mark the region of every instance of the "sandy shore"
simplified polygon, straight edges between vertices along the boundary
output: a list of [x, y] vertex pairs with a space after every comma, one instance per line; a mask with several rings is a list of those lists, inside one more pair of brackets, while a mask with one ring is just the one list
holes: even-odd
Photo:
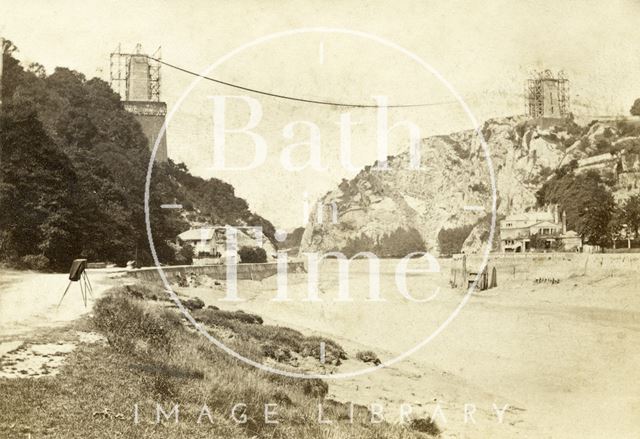
[[[586, 269], [581, 265], [568, 271], [562, 262], [550, 261], [537, 271], [528, 268], [525, 260], [514, 270], [500, 269], [499, 288], [473, 295], [457, 317], [432, 341], [401, 362], [369, 374], [330, 381], [330, 398], [367, 405], [381, 403], [386, 420], [397, 421], [401, 404], [408, 404], [414, 413], [433, 416], [448, 438], [546, 438], [636, 438], [640, 425], [637, 414], [640, 407], [639, 361], [640, 323], [640, 275], [630, 270]], [[354, 262], [350, 279], [353, 302], [336, 302], [338, 283], [334, 261], [325, 263], [321, 274], [319, 302], [304, 302], [307, 292], [307, 275], [292, 275], [289, 279], [289, 302], [273, 302], [277, 289], [275, 278], [239, 282], [239, 294], [245, 301], [236, 303], [221, 302], [225, 285], [177, 289], [180, 293], [201, 297], [205, 302], [226, 309], [241, 309], [262, 315], [267, 323], [277, 324], [331, 337], [341, 343], [352, 356], [337, 372], [355, 372], [369, 366], [354, 359], [357, 350], [372, 349], [384, 361], [391, 360], [421, 342], [443, 323], [459, 305], [464, 293], [448, 288], [447, 272], [409, 276], [407, 284], [413, 296], [432, 299], [424, 303], [411, 302], [398, 294], [394, 276], [395, 261], [385, 260], [381, 272], [380, 289], [384, 302], [366, 301], [369, 286], [366, 265]], [[66, 275], [4, 271], [0, 277], [0, 352], [16, 351], [23, 335], [35, 329], [62, 325], [91, 311], [83, 306], [77, 284], [73, 286], [59, 309], [55, 308], [68, 280]], [[105, 272], [90, 272], [95, 298], [116, 282]], [[557, 284], [535, 283], [535, 279], [543, 274], [560, 280]]]
[[[431, 342], [406, 359], [390, 367], [365, 375], [330, 382], [330, 393], [337, 399], [364, 404], [383, 403], [388, 420], [398, 419], [398, 405], [409, 403], [414, 412], [434, 415], [444, 432], [443, 437], [619, 438], [636, 437], [640, 424], [637, 414], [640, 407], [639, 361], [640, 323], [640, 273], [595, 271], [581, 275], [562, 269], [555, 274], [561, 282], [553, 285], [534, 283], [537, 274], [502, 276], [499, 287], [473, 296], [455, 319]], [[440, 287], [440, 292], [428, 303], [414, 303], [400, 297], [396, 290], [393, 273], [394, 261], [384, 261], [380, 285], [387, 302], [377, 303], [365, 301], [368, 290], [365, 265], [355, 265], [351, 280], [354, 302], [334, 303], [338, 290], [334, 267], [330, 261], [324, 265], [320, 285], [322, 302], [312, 303], [300, 301], [306, 294], [306, 277], [297, 274], [289, 280], [290, 302], [272, 302], [276, 292], [275, 279], [267, 279], [262, 282], [239, 282], [239, 293], [246, 301], [238, 303], [222, 303], [223, 287], [180, 289], [182, 293], [197, 296], [224, 309], [241, 309], [261, 314], [267, 321], [330, 336], [343, 344], [352, 355], [359, 349], [373, 349], [385, 362], [413, 347], [436, 329], [459, 304], [463, 294], [448, 288], [446, 274], [418, 275], [408, 278], [409, 290], [417, 297], [429, 297]], [[340, 366], [340, 372], [356, 371], [366, 366], [354, 359]], [[504, 408], [502, 423], [497, 419]]]

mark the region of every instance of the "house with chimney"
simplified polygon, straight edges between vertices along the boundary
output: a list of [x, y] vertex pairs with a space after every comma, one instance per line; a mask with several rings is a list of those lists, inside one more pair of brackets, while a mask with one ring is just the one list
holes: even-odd
[[193, 265], [200, 265], [215, 264], [224, 262], [223, 258], [228, 255], [227, 242], [230, 233], [233, 233], [237, 249], [244, 247], [259, 247], [264, 248], [268, 256], [272, 256], [276, 254], [277, 250], [270, 240], [262, 233], [260, 227], [222, 226], [218, 226], [204, 225], [204, 226], [190, 229], [178, 235], [178, 242], [189, 243], [194, 249]]
[[500, 251], [517, 253], [535, 250], [551, 251], [555, 250], [572, 251], [579, 251], [582, 247], [581, 237], [574, 231], [567, 230], [565, 212], [559, 213], [558, 205], [549, 205], [545, 209], [509, 215], [500, 222]]

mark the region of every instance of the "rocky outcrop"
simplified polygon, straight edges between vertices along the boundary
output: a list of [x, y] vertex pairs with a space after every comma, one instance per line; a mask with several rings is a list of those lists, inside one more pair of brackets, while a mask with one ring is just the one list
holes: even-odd
[[[379, 163], [368, 166], [351, 180], [346, 180], [319, 200], [318, 205], [324, 206], [323, 215], [312, 215], [302, 237], [301, 251], [330, 251], [359, 248], [352, 246], [354, 242], [367, 243], [384, 255], [393, 239], [388, 238], [394, 233], [416, 231], [419, 236], [408, 248], [421, 247], [435, 254], [439, 253], [438, 237], [441, 230], [476, 225], [465, 242], [464, 249], [470, 252], [480, 251], [488, 237], [488, 226], [492, 208], [492, 187], [489, 158], [493, 167], [497, 202], [497, 215], [523, 210], [535, 204], [535, 193], [545, 179], [556, 168], [588, 154], [579, 146], [616, 133], [595, 124], [583, 129], [571, 121], [543, 129], [534, 122], [518, 117], [488, 120], [483, 126], [481, 132], [489, 147], [489, 157], [485, 154], [479, 134], [472, 130], [423, 139], [420, 147], [421, 170], [409, 169], [409, 152], [388, 158], [388, 170], [380, 169]], [[337, 223], [332, 223], [332, 205], [337, 209]]]

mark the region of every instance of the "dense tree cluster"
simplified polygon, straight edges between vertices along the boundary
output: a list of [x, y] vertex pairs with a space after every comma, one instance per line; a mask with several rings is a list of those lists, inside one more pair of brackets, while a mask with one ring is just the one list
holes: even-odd
[[299, 249], [305, 229], [304, 227], [297, 227], [287, 235], [285, 241], [280, 244], [279, 248], [292, 250], [290, 251], [295, 252]]
[[[146, 139], [134, 117], [125, 111], [118, 95], [102, 80], [95, 78], [87, 80], [82, 74], [65, 68], [57, 68], [49, 76], [38, 63], [24, 69], [13, 55], [16, 49], [9, 40], [2, 49], [4, 65], [2, 97], [3, 107], [0, 122], [0, 217], [0, 259], [13, 264], [38, 262], [37, 268], [66, 269], [72, 259], [79, 257], [122, 264], [135, 258], [140, 264], [151, 264], [144, 212], [144, 187], [150, 155]], [[271, 233], [274, 228], [269, 222], [250, 212], [245, 201], [235, 197], [232, 187], [218, 180], [207, 180], [189, 175], [184, 166], [170, 162], [154, 165], [150, 201], [150, 216], [154, 242], [159, 259], [164, 263], [184, 262], [190, 258], [190, 251], [175, 245], [176, 236], [190, 226], [180, 212], [161, 209], [160, 204], [183, 199], [188, 207], [204, 216], [205, 220], [238, 225], [261, 225]]]
[[635, 100], [631, 108], [630, 109], [630, 114], [634, 116], [640, 116], [640, 98], [639, 98]]
[[640, 237], [640, 194], [635, 194], [627, 199], [622, 206], [622, 207], [618, 212], [618, 221], [621, 227], [626, 227], [627, 231], [637, 239]]
[[239, 258], [241, 263], [262, 263], [267, 262], [267, 255], [265, 249], [260, 247], [242, 246], [238, 251]]
[[347, 257], [351, 257], [360, 252], [371, 252], [377, 256], [383, 258], [404, 258], [409, 254], [415, 252], [422, 252], [426, 251], [426, 246], [419, 232], [413, 228], [406, 229], [399, 227], [394, 231], [383, 235], [375, 239], [365, 234], [362, 234], [354, 238], [349, 238], [342, 251]]
[[617, 206], [609, 187], [600, 175], [594, 171], [576, 174], [571, 166], [567, 166], [556, 171], [552, 178], [545, 182], [536, 195], [538, 204], [542, 206], [547, 204], [558, 203], [561, 209], [566, 211], [568, 228], [579, 233], [585, 242], [593, 245], [610, 246], [624, 229], [634, 233], [637, 239], [637, 232], [640, 227], [640, 196], [634, 195], [621, 204]]
[[466, 225], [463, 225], [459, 227], [455, 227], [450, 229], [442, 228], [438, 234], [438, 242], [440, 254], [445, 255], [451, 255], [461, 253], [463, 245], [465, 241], [475, 226], [474, 224], [470, 224]]
[[232, 185], [217, 179], [204, 179], [190, 174], [184, 164], [177, 164], [169, 163], [169, 173], [178, 186], [177, 191], [181, 203], [187, 212], [187, 218], [192, 222], [222, 225], [255, 226], [261, 227], [263, 232], [269, 240], [274, 240], [275, 228], [269, 221], [250, 211], [247, 202], [243, 199], [235, 196], [235, 191]]

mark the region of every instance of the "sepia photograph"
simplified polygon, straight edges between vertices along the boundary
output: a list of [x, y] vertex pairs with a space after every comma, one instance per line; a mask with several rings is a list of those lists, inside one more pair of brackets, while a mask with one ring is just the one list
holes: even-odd
[[397, 0], [183, 0], [0, 0], [0, 439], [82, 438], [231, 439], [588, 439], [640, 437], [640, 52], [640, 0]]

